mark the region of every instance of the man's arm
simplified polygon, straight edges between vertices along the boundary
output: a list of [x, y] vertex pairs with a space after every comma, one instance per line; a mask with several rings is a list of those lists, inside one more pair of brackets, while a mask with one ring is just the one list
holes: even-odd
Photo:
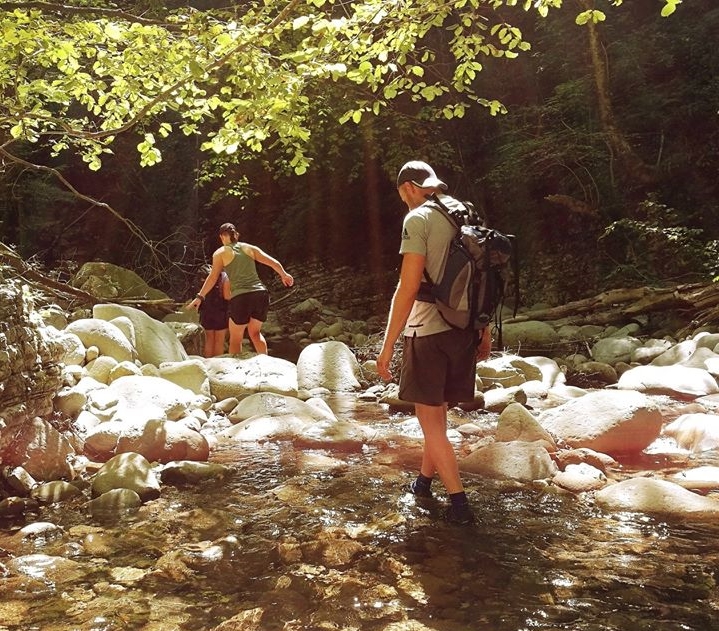
[[425, 267], [425, 256], [417, 253], [405, 253], [403, 257], [399, 281], [393, 296], [388, 317], [388, 321], [382, 346], [377, 359], [377, 371], [383, 379], [388, 380], [392, 377], [389, 369], [394, 351], [394, 345], [404, 328], [417, 295], [423, 276], [423, 271]]

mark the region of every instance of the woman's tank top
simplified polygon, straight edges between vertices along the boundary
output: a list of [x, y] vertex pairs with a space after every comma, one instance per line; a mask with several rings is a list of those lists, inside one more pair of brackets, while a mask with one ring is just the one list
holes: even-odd
[[225, 266], [225, 270], [230, 280], [231, 293], [231, 297], [255, 291], [266, 290], [258, 275], [255, 260], [246, 254], [242, 249], [242, 244], [238, 242], [227, 246], [233, 250], [234, 256], [232, 260], [229, 264]]

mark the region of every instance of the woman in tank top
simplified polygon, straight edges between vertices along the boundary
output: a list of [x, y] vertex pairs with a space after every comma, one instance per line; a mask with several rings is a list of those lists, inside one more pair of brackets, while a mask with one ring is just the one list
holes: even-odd
[[244, 335], [246, 330], [257, 354], [267, 354], [267, 343], [261, 332], [262, 325], [266, 319], [269, 306], [269, 292], [257, 274], [256, 262], [266, 265], [276, 272], [286, 287], [291, 287], [294, 282], [293, 276], [287, 273], [281, 263], [258, 247], [238, 240], [239, 234], [232, 223], [223, 223], [219, 230], [219, 237], [223, 245], [213, 253], [212, 268], [196, 297], [190, 304], [190, 308], [199, 308], [209, 291], [217, 282], [222, 272], [227, 273], [230, 283], [229, 322], [230, 341], [229, 346], [229, 354], [241, 354]]

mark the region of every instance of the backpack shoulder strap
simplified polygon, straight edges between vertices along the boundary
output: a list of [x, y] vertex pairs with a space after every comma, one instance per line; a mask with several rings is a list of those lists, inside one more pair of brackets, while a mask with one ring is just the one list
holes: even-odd
[[[437, 209], [454, 227], [456, 231], [455, 236], [460, 230], [460, 225], [447, 207], [440, 199], [436, 193], [434, 193], [428, 197], [426, 203]], [[431, 279], [425, 266], [423, 274], [425, 280], [420, 288], [420, 295], [424, 297], [419, 300], [434, 302], [434, 299], [427, 292], [435, 284]]]
[[441, 212], [444, 217], [459, 231], [460, 225], [458, 221], [454, 216], [448, 207], [442, 202], [437, 194], [433, 193], [429, 198], [428, 196], [428, 201]]

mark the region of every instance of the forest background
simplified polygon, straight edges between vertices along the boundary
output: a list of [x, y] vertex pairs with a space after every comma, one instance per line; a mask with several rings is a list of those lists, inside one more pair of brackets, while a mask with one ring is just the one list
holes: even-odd
[[367, 298], [388, 297], [397, 276], [402, 207], [393, 182], [399, 166], [409, 158], [429, 161], [457, 197], [474, 201], [492, 226], [516, 235], [524, 303], [562, 304], [613, 287], [711, 281], [719, 272], [719, 53], [719, 8], [714, 0], [546, 0], [262, 1], [228, 4], [211, 0], [160, 3], [148, 0], [110, 3], [0, 2], [0, 240], [33, 264], [66, 281], [85, 261], [106, 261], [130, 268], [180, 302], [192, 296], [198, 286], [198, 270], [217, 246], [217, 227], [226, 220], [236, 224], [242, 237], [279, 258], [291, 272], [315, 262], [330, 270], [350, 265], [349, 287], [361, 277], [378, 279]]

